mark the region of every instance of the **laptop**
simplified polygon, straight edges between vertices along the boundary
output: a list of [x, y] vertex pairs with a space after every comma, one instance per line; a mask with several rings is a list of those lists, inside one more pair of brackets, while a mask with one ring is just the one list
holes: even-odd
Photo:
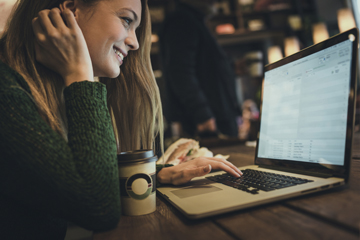
[[156, 191], [187, 217], [191, 219], [197, 219], [256, 206], [337, 187], [347, 183], [349, 176], [354, 120], [356, 92], [356, 70], [358, 46], [358, 30], [354, 28], [276, 62], [265, 66], [260, 117], [260, 121], [254, 165], [239, 168], [245, 174], [240, 178], [235, 178], [222, 171], [212, 172], [206, 176], [194, 178], [190, 183], [182, 186], [160, 186]]

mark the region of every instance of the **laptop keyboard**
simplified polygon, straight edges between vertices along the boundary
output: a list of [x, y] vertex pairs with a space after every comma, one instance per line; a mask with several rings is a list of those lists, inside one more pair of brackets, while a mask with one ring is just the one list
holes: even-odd
[[207, 177], [206, 178], [215, 182], [224, 184], [231, 187], [253, 194], [258, 194], [259, 189], [266, 192], [302, 184], [309, 182], [313, 182], [310, 180], [272, 173], [255, 170], [250, 169], [246, 169], [242, 171], [244, 175], [239, 178], [233, 177], [227, 173], [225, 174]]

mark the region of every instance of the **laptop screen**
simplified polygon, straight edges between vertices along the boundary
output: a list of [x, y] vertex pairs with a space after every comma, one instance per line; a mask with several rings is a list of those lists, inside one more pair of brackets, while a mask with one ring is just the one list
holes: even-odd
[[353, 76], [352, 72], [353, 64], [355, 35], [352, 39], [350, 36], [316, 48], [314, 46], [306, 49], [302, 56], [293, 56], [293, 59], [283, 60], [273, 67], [267, 67], [265, 70], [262, 97], [261, 118], [257, 152], [257, 158], [290, 162], [297, 162], [321, 165], [344, 166], [345, 164], [349, 109], [349, 98]]

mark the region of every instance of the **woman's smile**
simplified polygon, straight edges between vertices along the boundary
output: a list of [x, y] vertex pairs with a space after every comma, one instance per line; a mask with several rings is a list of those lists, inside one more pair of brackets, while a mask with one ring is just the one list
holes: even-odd
[[115, 47], [114, 46], [114, 51], [117, 59], [119, 60], [121, 66], [123, 64], [124, 56], [121, 52], [120, 50]]

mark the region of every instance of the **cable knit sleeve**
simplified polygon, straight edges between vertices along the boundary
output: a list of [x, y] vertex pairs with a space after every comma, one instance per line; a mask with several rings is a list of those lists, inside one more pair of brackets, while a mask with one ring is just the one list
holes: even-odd
[[73, 222], [84, 228], [96, 231], [103, 231], [111, 229], [117, 225], [120, 215], [120, 200], [116, 151], [116, 143], [106, 102], [106, 88], [102, 83], [85, 81], [74, 83], [65, 89], [64, 93], [68, 126], [68, 142], [49, 127], [39, 114], [30, 93], [15, 84], [13, 79], [21, 79], [13, 73], [6, 74], [0, 73], [0, 122], [1, 126], [0, 135], [0, 184], [1, 194], [17, 203]]

